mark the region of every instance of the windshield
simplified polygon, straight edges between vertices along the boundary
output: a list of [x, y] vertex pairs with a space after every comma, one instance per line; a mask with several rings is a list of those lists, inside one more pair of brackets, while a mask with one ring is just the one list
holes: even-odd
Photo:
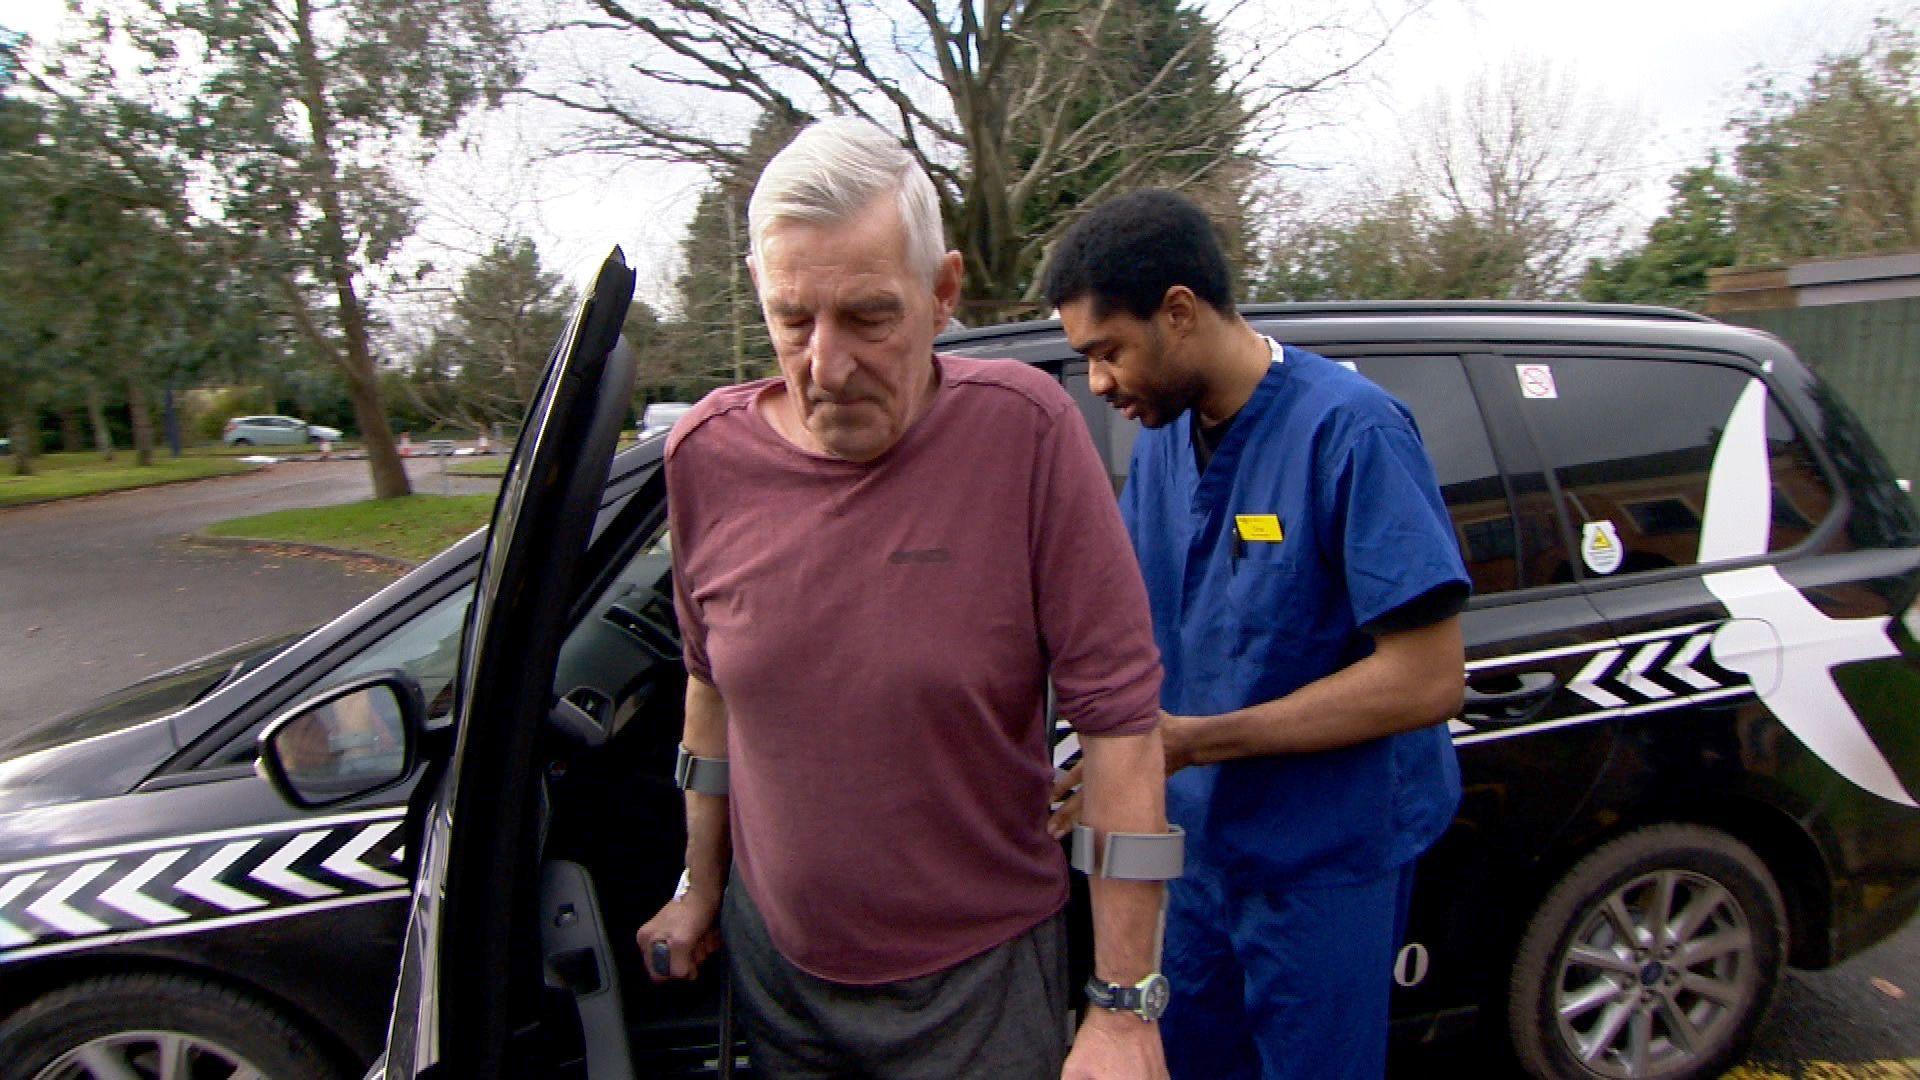
[[89, 705], [29, 731], [0, 748], [0, 756], [13, 757], [117, 731], [185, 708], [226, 682], [237, 666], [263, 664], [299, 634], [250, 643], [221, 652], [177, 669], [154, 676], [102, 698]]

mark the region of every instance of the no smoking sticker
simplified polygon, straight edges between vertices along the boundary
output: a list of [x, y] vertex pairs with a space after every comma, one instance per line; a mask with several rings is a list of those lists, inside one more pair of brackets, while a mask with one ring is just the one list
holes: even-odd
[[1550, 364], [1516, 364], [1516, 369], [1524, 398], [1532, 399], [1557, 399], [1557, 390]]

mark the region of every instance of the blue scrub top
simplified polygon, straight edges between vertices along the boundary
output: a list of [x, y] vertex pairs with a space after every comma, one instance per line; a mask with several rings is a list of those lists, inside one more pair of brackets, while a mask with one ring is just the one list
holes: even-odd
[[[1147, 583], [1164, 671], [1163, 708], [1177, 715], [1213, 715], [1278, 698], [1369, 655], [1373, 639], [1360, 628], [1439, 588], [1466, 590], [1468, 581], [1432, 467], [1408, 409], [1364, 377], [1317, 355], [1287, 346], [1237, 416], [1201, 475], [1193, 456], [1190, 412], [1137, 440], [1121, 508]], [[1188, 873], [1256, 885], [1332, 885], [1366, 880], [1395, 869], [1430, 846], [1450, 821], [1460, 796], [1458, 769], [1445, 723], [1331, 752], [1247, 759], [1184, 769], [1168, 781], [1168, 814], [1188, 832]], [[1256, 515], [1242, 536], [1235, 515]]]

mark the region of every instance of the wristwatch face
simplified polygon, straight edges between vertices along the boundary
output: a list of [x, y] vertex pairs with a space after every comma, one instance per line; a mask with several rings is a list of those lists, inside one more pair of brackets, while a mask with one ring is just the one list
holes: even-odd
[[1142, 1016], [1149, 1020], [1156, 1019], [1163, 1014], [1170, 1000], [1170, 984], [1163, 974], [1154, 973], [1137, 985], [1141, 993], [1139, 1010]]

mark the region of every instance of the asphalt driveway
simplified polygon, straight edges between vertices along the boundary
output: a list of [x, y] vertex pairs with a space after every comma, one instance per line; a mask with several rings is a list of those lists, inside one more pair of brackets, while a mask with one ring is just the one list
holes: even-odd
[[[107, 691], [238, 642], [313, 626], [364, 600], [398, 575], [390, 566], [365, 560], [312, 557], [190, 543], [184, 537], [213, 522], [270, 510], [328, 505], [370, 497], [371, 485], [364, 461], [282, 462], [250, 474], [0, 511], [0, 742], [30, 723], [69, 710]], [[417, 459], [409, 463], [416, 491], [439, 493], [443, 486], [436, 461]], [[491, 493], [497, 479], [450, 478], [453, 493]]]

